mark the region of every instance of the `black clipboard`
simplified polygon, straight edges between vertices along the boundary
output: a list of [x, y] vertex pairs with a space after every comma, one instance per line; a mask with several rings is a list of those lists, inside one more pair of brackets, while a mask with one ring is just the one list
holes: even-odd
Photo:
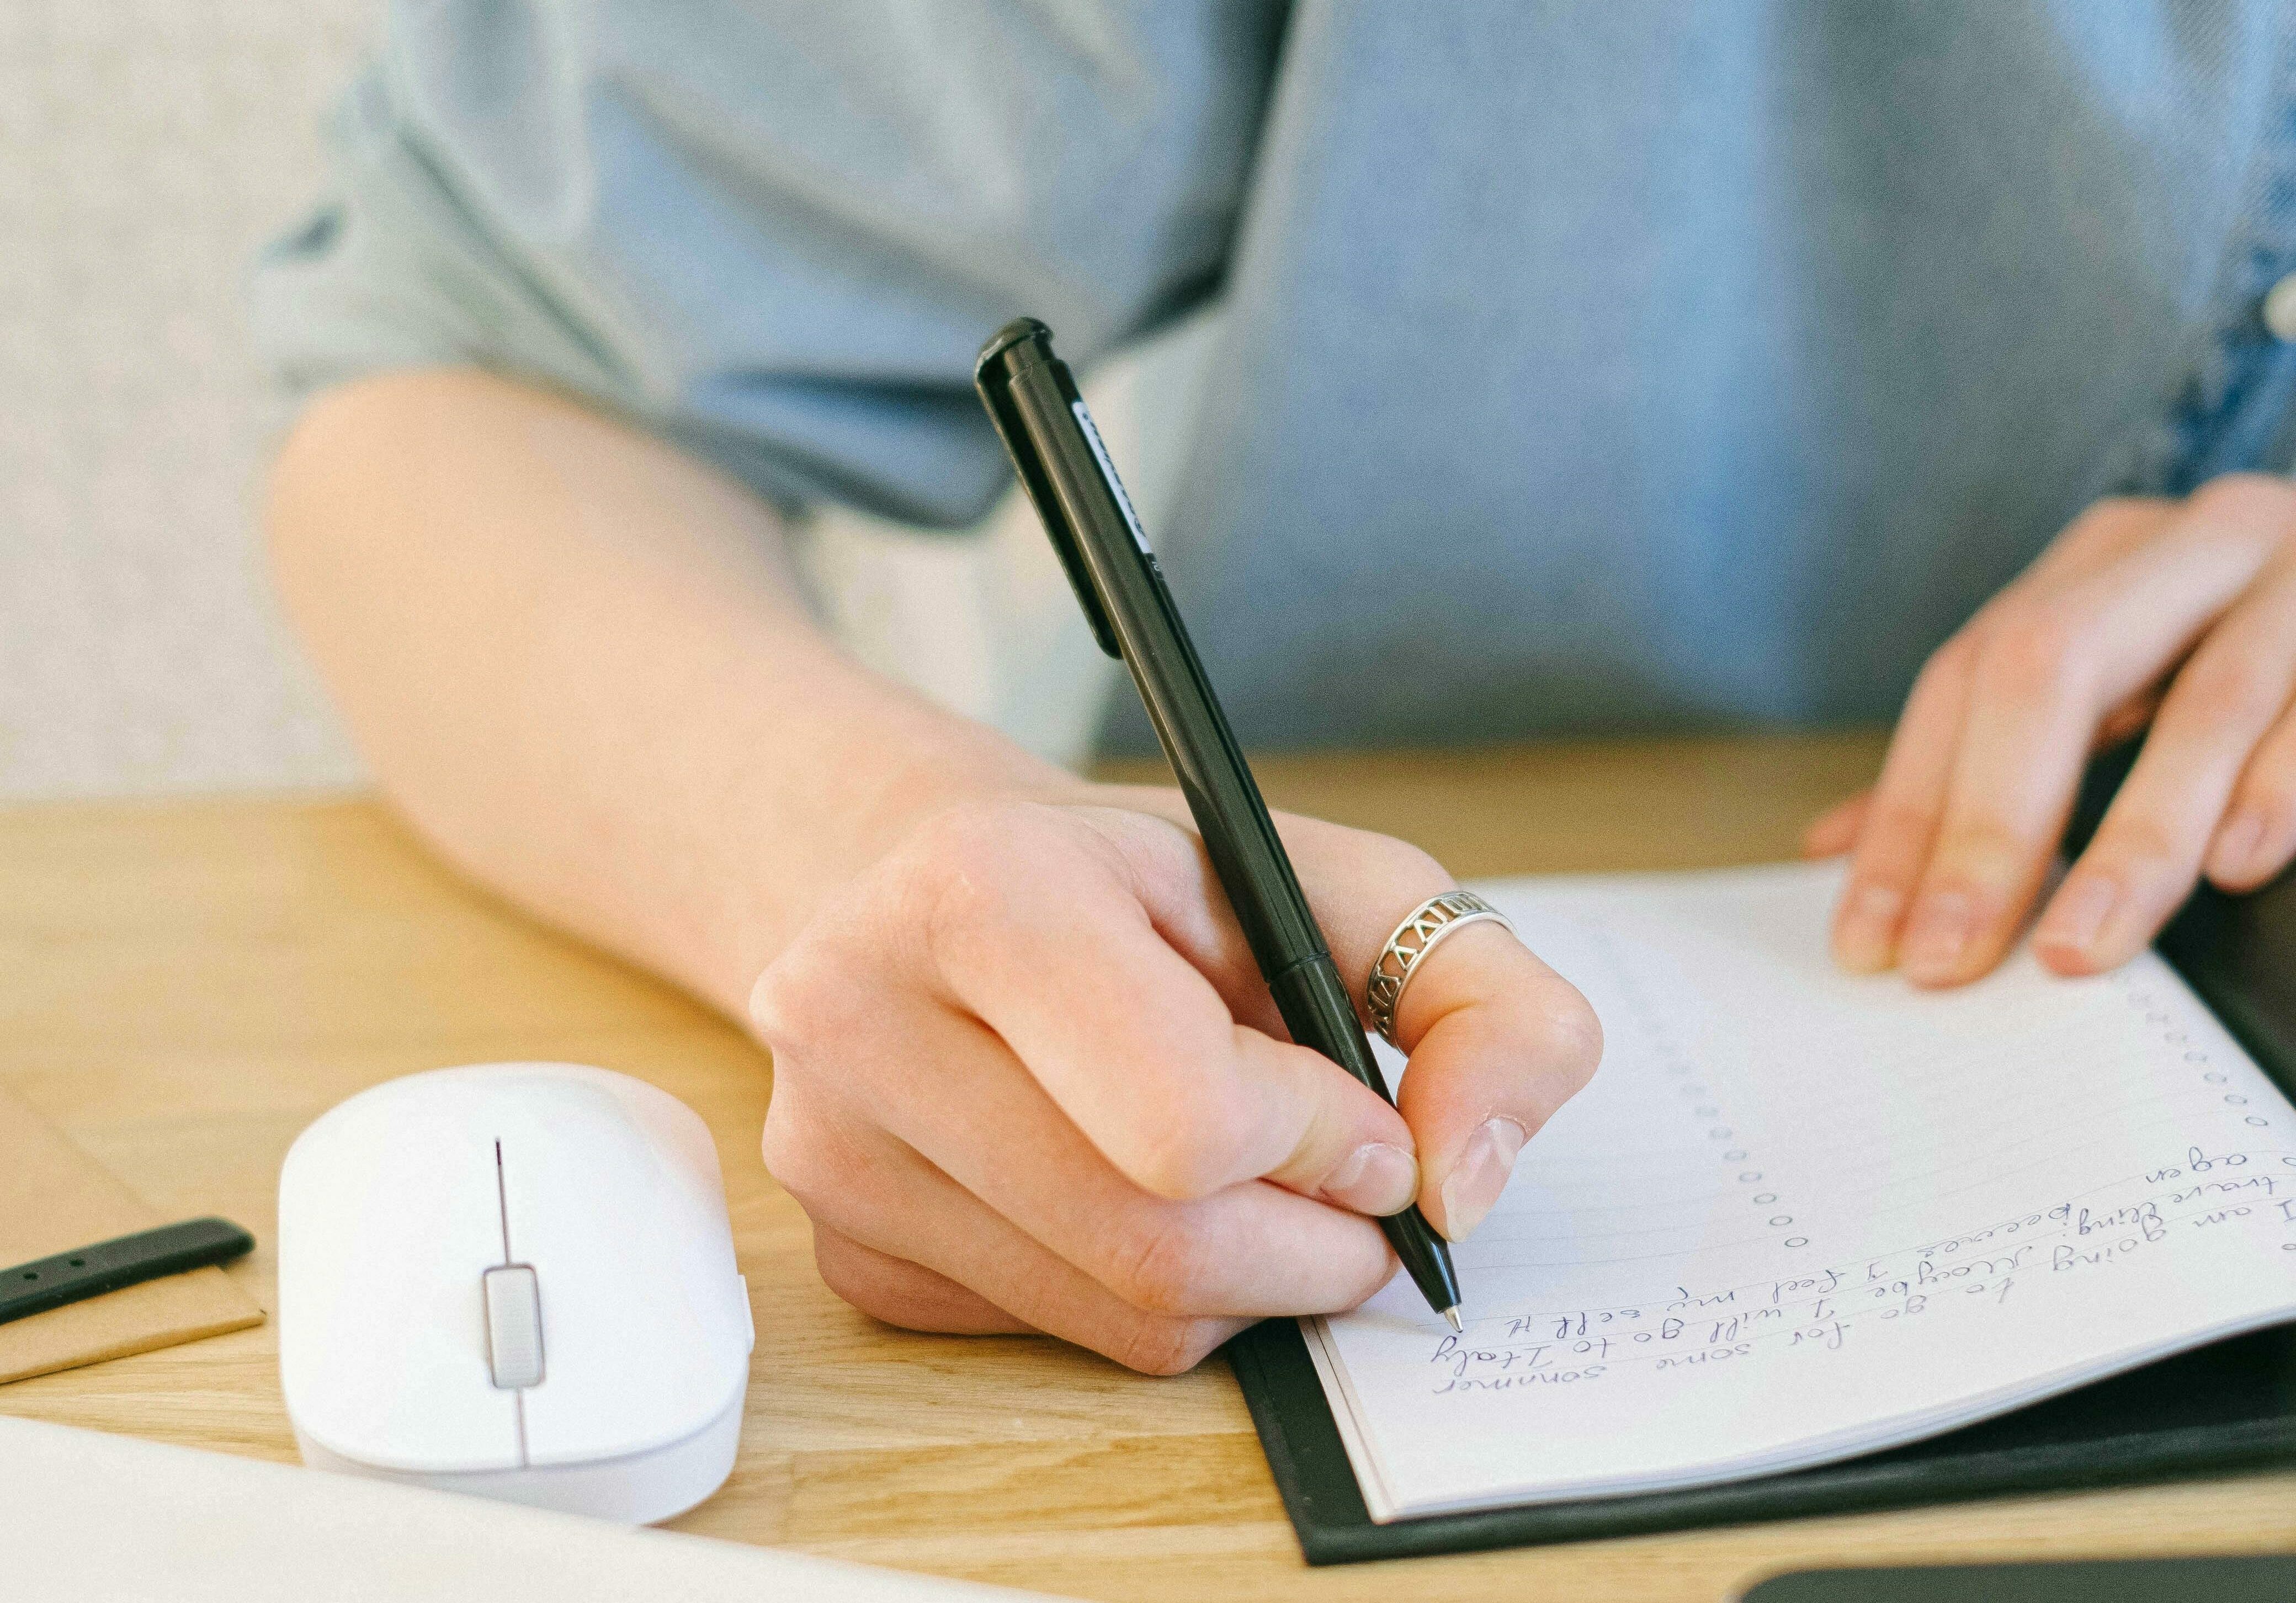
[[[1372, 1523], [1297, 1322], [1269, 1320], [1237, 1337], [1226, 1347], [1308, 1563], [1319, 1565], [1501, 1548], [2212, 1475], [2296, 1461], [2296, 1326], [2284, 1326], [2220, 1342], [1923, 1442], [1828, 1466], [1698, 1489]], [[2244, 898], [2201, 890], [2164, 933], [2157, 947], [2280, 1087], [2296, 1101], [2296, 873]], [[2089, 777], [2068, 846], [2084, 841], [2131, 760], [2126, 752], [2101, 761]]]

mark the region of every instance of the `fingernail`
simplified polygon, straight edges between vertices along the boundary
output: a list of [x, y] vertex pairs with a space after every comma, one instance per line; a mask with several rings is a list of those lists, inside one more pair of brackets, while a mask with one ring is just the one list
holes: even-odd
[[1971, 898], [1962, 892], [1939, 891], [1922, 896], [1913, 909], [1899, 955], [1900, 963], [1909, 977], [1921, 982], [1948, 979], [1956, 971], [1972, 933], [1972, 912]]
[[1319, 1189], [1325, 1198], [1356, 1212], [1379, 1218], [1402, 1211], [1416, 1193], [1419, 1174], [1413, 1156], [1393, 1144], [1373, 1141], [1357, 1149], [1341, 1162]]
[[1528, 1138], [1526, 1129], [1514, 1119], [1501, 1116], [1488, 1120], [1473, 1133], [1441, 1190], [1448, 1239], [1463, 1241], [1485, 1218], [1502, 1193], [1516, 1158]]
[[2255, 812], [2244, 811], [2235, 814], [2222, 828], [2210, 854], [2210, 873], [2218, 876], [2238, 876], [2250, 867], [2263, 840], [2266, 822]]
[[2113, 879], [2101, 873], [2075, 874], [2059, 889], [2034, 936], [2036, 945], [2064, 948], [2085, 953], [2095, 948], [2120, 896], [2119, 887]]
[[1903, 894], [1890, 887], [1870, 883], [1854, 889], [1845, 901], [1836, 926], [1834, 943], [1837, 957], [1844, 966], [1858, 971], [1874, 971], [1889, 966], [1898, 917], [1903, 905]]

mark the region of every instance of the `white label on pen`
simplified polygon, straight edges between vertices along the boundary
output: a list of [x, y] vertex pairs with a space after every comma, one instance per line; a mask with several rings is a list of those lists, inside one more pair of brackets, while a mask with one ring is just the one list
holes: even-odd
[[1120, 481], [1110, 455], [1083, 401], [1079, 399], [1072, 404], [1072, 409], [1140, 551], [1144, 554], [1152, 554], [1141, 523]]

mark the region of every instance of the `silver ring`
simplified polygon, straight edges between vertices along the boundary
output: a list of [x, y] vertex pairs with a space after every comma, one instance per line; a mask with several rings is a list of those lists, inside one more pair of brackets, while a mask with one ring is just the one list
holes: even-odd
[[1496, 909], [1473, 892], [1454, 890], [1434, 896], [1421, 904], [1398, 926], [1373, 965], [1366, 986], [1367, 1010], [1379, 1035], [1391, 1045], [1398, 1045], [1394, 1034], [1398, 1010], [1406, 987], [1430, 951], [1452, 932], [1471, 923], [1494, 921], [1515, 934], [1511, 922]]

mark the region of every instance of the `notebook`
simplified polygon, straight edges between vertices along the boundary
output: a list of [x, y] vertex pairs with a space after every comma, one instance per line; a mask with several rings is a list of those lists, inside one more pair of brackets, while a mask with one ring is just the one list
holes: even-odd
[[1824, 949], [1837, 867], [1795, 865], [1702, 873], [1496, 881], [1479, 887], [1593, 1002], [1606, 1028], [1603, 1068], [1526, 1149], [1501, 1205], [1456, 1255], [1468, 1326], [1456, 1337], [1399, 1280], [1352, 1314], [1301, 1322], [1308, 1356], [1369, 1521], [1377, 1524], [1607, 1500], [1675, 1496], [1848, 1460], [1936, 1435], [2204, 1344], [2296, 1318], [2296, 1109], [2169, 963], [2149, 953], [2111, 975], [2067, 982], [2021, 952], [1988, 979], [1952, 993], [1918, 993], [1896, 977], [1842, 975]]

